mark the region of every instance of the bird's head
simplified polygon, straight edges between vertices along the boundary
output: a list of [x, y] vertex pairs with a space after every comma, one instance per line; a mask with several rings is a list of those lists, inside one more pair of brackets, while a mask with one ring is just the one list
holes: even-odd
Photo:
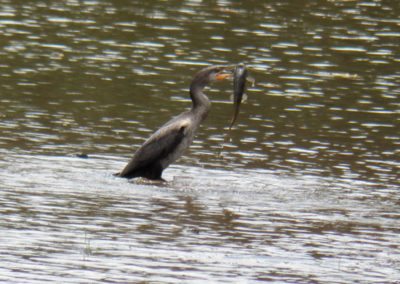
[[203, 87], [210, 84], [211, 83], [217, 81], [221, 81], [227, 79], [229, 79], [233, 77], [233, 73], [234, 67], [230, 66], [220, 65], [216, 65], [218, 66], [210, 66], [203, 69], [198, 72], [194, 77], [192, 85], [193, 84], [195, 84], [199, 86]]

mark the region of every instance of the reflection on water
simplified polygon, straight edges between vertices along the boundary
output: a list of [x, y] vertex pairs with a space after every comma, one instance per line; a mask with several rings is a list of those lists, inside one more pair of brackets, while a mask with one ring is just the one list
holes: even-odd
[[345, 1], [332, 1], [323, 5], [305, 1], [264, 4], [256, 3], [236, 4], [217, 1], [214, 5], [194, 1], [164, 3], [155, 1], [148, 4], [132, 1], [107, 2], [45, 1], [35, 4], [2, 0], [0, 27], [5, 39], [1, 51], [1, 113], [2, 147], [22, 151], [29, 149], [41, 153], [70, 153], [79, 150], [129, 156], [137, 145], [165, 121], [189, 106], [187, 90], [192, 74], [204, 64], [247, 62], [252, 68], [257, 85], [249, 91], [249, 101], [242, 109], [242, 115], [225, 160], [214, 155], [223, 140], [223, 129], [227, 127], [230, 108], [220, 102], [228, 100], [232, 88], [226, 84], [216, 86], [208, 94], [217, 101], [190, 155], [181, 161], [186, 164], [202, 164], [220, 168], [262, 168], [293, 172], [337, 176], [383, 183], [398, 184], [399, 108], [399, 72], [396, 67], [399, 60], [397, 9], [380, 1], [356, 3]]
[[[147, 279], [164, 282], [179, 280], [271, 280], [293, 282], [354, 282], [387, 281], [399, 279], [398, 260], [398, 206], [400, 125], [399, 80], [399, 21], [396, 1], [252, 1], [167, 1], [80, 1], [22, 1], [0, 0], [0, 87], [0, 179], [1, 227], [0, 264], [0, 281], [58, 281], [66, 275], [74, 281], [136, 281]], [[222, 156], [218, 156], [231, 115], [231, 84], [217, 84], [207, 92], [214, 102], [211, 114], [203, 126], [190, 152], [175, 166], [165, 172], [171, 184], [165, 187], [151, 187], [113, 178], [110, 173], [118, 171], [135, 149], [160, 125], [189, 106], [188, 87], [192, 75], [204, 65], [246, 62], [257, 84], [248, 90], [248, 102], [242, 105], [240, 117]], [[100, 155], [94, 159], [82, 160], [66, 157], [80, 152]]]
[[[389, 281], [398, 281], [400, 256], [398, 249], [400, 245], [399, 233], [397, 189], [373, 191], [374, 187], [350, 182], [341, 184], [336, 180], [300, 175], [295, 177], [279, 176], [267, 171], [243, 170], [233, 172], [175, 166], [166, 172], [169, 185], [153, 186], [133, 184], [112, 176], [108, 169], [124, 165], [124, 161], [101, 157], [86, 159], [4, 153], [13, 164], [2, 160], [0, 166], [5, 183], [0, 195], [0, 229], [5, 233], [0, 235], [0, 281], [59, 281], [64, 278], [72, 282], [133, 282], [141, 280], [166, 282], [187, 281], [207, 281], [220, 282], [264, 280], [268, 281], [334, 283]], [[37, 169], [34, 174], [27, 163]]]

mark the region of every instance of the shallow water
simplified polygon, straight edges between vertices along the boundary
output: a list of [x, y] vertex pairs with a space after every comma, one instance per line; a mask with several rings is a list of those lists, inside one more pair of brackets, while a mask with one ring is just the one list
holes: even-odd
[[[227, 1], [167, 1], [106, 1], [0, 1], [0, 183], [0, 281], [5, 282], [186, 282], [221, 282], [336, 283], [397, 282], [400, 278], [399, 198], [400, 92], [398, 8], [394, 1], [288, 1], [272, 2], [248, 1], [244, 4]], [[232, 92], [231, 82], [216, 84], [207, 91], [214, 105], [190, 151], [165, 172], [166, 184], [131, 183], [111, 175], [122, 168], [137, 147], [161, 124], [190, 106], [187, 91], [192, 75], [207, 64], [230, 64], [245, 61], [257, 83], [247, 91], [248, 99], [242, 106], [238, 122], [230, 134], [231, 138], [219, 155], [233, 110], [229, 98]], [[77, 153], [88, 153], [89, 159], [76, 158]]]
[[[10, 167], [4, 160], [0, 165], [6, 183], [0, 197], [1, 208], [0, 223], [2, 228], [0, 252], [2, 256], [0, 275], [2, 281], [27, 281], [31, 283], [46, 281], [80, 282], [84, 281], [131, 282], [142, 280], [168, 282], [205, 282], [257, 281], [343, 283], [355, 282], [396, 281], [399, 275], [400, 251], [397, 189], [378, 190], [373, 186], [346, 181], [341, 184], [336, 180], [305, 176], [285, 176], [262, 170], [242, 170], [234, 172], [177, 166], [172, 167], [165, 177], [171, 181], [163, 185], [148, 185], [132, 184], [110, 175], [110, 169], [124, 165], [121, 161], [110, 157], [96, 157], [85, 159], [48, 156], [9, 155], [9, 160], [20, 163]], [[37, 168], [32, 174], [31, 167]]]

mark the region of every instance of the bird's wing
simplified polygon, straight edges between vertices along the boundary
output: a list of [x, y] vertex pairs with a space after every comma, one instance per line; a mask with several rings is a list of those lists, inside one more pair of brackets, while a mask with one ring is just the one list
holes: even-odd
[[181, 142], [185, 136], [185, 130], [188, 124], [184, 122], [180, 122], [164, 126], [151, 136], [136, 152], [131, 160], [128, 164], [122, 171], [119, 175], [123, 177], [130, 176], [135, 172], [152, 164], [164, 158], [174, 150]]

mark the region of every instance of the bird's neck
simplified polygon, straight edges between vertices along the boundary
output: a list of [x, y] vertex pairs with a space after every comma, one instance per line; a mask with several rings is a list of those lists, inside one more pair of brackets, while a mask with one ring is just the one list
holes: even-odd
[[203, 90], [205, 86], [193, 85], [190, 88], [190, 94], [193, 105], [192, 107], [192, 111], [199, 112], [203, 116], [203, 120], [206, 117], [210, 108], [210, 102], [208, 98], [203, 92]]

